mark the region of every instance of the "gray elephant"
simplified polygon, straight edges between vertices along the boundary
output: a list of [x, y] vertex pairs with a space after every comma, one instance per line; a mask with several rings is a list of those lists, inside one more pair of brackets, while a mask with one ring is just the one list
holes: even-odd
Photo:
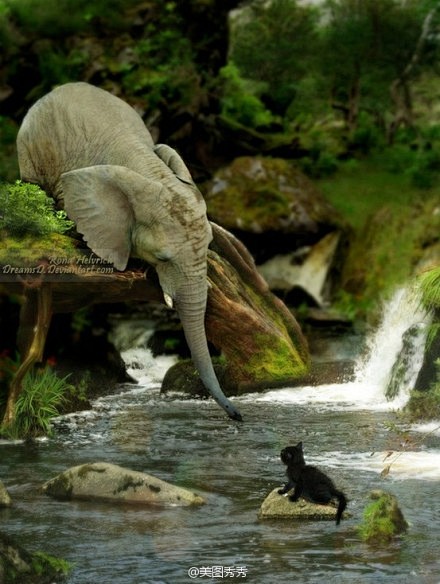
[[129, 256], [142, 258], [155, 266], [166, 303], [178, 311], [194, 363], [204, 384], [212, 396], [231, 418], [241, 420], [241, 414], [222, 392], [213, 368], [207, 343], [204, 322], [207, 297], [207, 250], [212, 237], [211, 227], [206, 215], [206, 205], [182, 159], [172, 148], [161, 144], [155, 145], [141, 118], [132, 107], [110, 93], [86, 83], [69, 83], [55, 89], [37, 102], [28, 112], [19, 131], [17, 145], [21, 179], [38, 184], [55, 198], [74, 222], [90, 248], [100, 257], [110, 262], [119, 270], [125, 270]]

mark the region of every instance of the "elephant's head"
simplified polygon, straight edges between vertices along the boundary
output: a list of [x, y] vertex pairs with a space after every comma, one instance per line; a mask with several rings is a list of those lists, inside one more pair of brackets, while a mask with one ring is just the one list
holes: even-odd
[[155, 266], [166, 302], [170, 306], [175, 306], [179, 314], [194, 363], [205, 386], [220, 406], [234, 419], [241, 420], [241, 415], [231, 402], [223, 395], [213, 368], [207, 343], [204, 323], [207, 295], [207, 250], [212, 237], [211, 228], [206, 215], [206, 205], [183, 162], [171, 148], [162, 145], [155, 148], [147, 176], [121, 166], [109, 165], [92, 166], [63, 173], [60, 180], [66, 213], [76, 222], [78, 231], [83, 234], [91, 249], [100, 257], [112, 263], [119, 270], [125, 270], [129, 256], [141, 257]]

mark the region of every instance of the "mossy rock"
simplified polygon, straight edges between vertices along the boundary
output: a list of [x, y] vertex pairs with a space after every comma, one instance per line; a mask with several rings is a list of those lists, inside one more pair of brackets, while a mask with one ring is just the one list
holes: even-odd
[[358, 527], [358, 531], [360, 536], [366, 543], [379, 545], [391, 542], [395, 537], [405, 533], [408, 528], [408, 524], [403, 515], [395, 496], [382, 490], [373, 490], [370, 494], [371, 502], [364, 508], [363, 521]]
[[202, 497], [186, 489], [174, 485], [150, 475], [104, 462], [94, 462], [73, 467], [58, 475], [43, 485], [44, 493], [54, 498], [62, 500], [80, 499], [84, 500], [149, 505], [163, 505], [184, 506], [201, 505], [206, 502]]
[[309, 178], [287, 160], [257, 156], [236, 158], [229, 166], [218, 171], [212, 182], [205, 188], [205, 196], [210, 218], [232, 232], [238, 234], [254, 255], [258, 252], [258, 244], [252, 245], [250, 234], [266, 239], [273, 239], [278, 253], [292, 250], [292, 243], [309, 244], [317, 242], [329, 231], [346, 227], [345, 223], [336, 211], [325, 199]]
[[70, 564], [64, 560], [56, 558], [41, 552], [30, 553], [9, 537], [0, 533], [0, 582], [7, 584], [50, 584], [64, 580], [70, 569]]

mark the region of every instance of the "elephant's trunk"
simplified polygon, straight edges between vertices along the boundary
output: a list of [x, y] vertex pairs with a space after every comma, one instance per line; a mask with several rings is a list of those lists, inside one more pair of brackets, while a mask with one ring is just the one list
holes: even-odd
[[207, 342], [204, 323], [206, 304], [206, 289], [204, 296], [200, 294], [200, 286], [188, 285], [180, 289], [176, 298], [176, 306], [184, 331], [185, 337], [191, 352], [192, 359], [204, 385], [218, 404], [225, 410], [230, 418], [241, 421], [242, 416], [232, 403], [225, 396], [220, 386], [212, 364]]

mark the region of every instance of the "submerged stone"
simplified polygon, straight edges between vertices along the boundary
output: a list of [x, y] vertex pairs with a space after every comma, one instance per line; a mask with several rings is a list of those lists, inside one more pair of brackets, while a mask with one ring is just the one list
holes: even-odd
[[43, 486], [43, 491], [48, 495], [58, 499], [76, 499], [110, 501], [126, 503], [168, 505], [183, 506], [204, 504], [205, 500], [197, 494], [147, 474], [135, 471], [112, 464], [103, 462], [96, 462], [73, 467], [58, 475]]
[[11, 497], [10, 496], [6, 488], [1, 480], [0, 481], [0, 507], [9, 507], [12, 503]]
[[[332, 505], [323, 505], [309, 502], [301, 498], [295, 502], [290, 501], [288, 497], [278, 494], [278, 490], [282, 487], [277, 487], [268, 495], [261, 505], [258, 516], [261, 519], [282, 519], [305, 520], [335, 520], [336, 512], [336, 507]], [[343, 517], [348, 516], [345, 511]]]

